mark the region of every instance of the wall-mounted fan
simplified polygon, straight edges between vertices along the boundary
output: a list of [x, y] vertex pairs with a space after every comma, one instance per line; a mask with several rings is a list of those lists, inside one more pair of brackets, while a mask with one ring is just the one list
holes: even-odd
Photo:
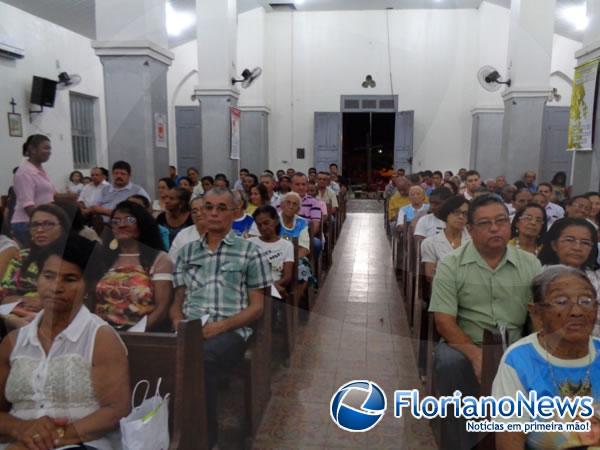
[[501, 85], [504, 84], [510, 87], [511, 83], [510, 79], [506, 81], [502, 81], [499, 73], [494, 67], [490, 66], [484, 66], [479, 69], [477, 77], [480, 84], [484, 89], [490, 92], [494, 92], [500, 89]]
[[262, 71], [261, 67], [256, 67], [251, 72], [248, 68], [244, 69], [241, 75], [243, 79], [238, 79], [232, 78], [232, 84], [241, 83], [242, 88], [247, 88], [261, 75]]
[[558, 89], [556, 88], [552, 88], [552, 90], [549, 95], [548, 97], [548, 101], [551, 102], [560, 102], [562, 98], [562, 96], [558, 93]]
[[57, 89], [68, 89], [73, 87], [80, 83], [82, 79], [80, 75], [76, 74], [69, 74], [66, 72], [61, 72], [58, 76], [58, 80]]

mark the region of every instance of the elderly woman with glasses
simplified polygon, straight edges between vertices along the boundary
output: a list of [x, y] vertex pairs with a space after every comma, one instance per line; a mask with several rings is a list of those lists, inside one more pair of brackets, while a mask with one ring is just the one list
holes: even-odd
[[511, 238], [509, 244], [528, 252], [537, 255], [547, 226], [547, 218], [545, 209], [541, 206], [535, 203], [530, 203], [524, 208], [516, 213], [511, 226]]
[[[588, 220], [581, 218], [564, 218], [555, 222], [546, 235], [538, 257], [543, 266], [561, 264], [582, 270], [590, 280], [597, 292], [600, 292], [600, 273], [597, 261], [598, 250], [597, 245], [597, 232], [595, 228]], [[594, 335], [600, 336], [600, 319], [594, 329]]]
[[[597, 291], [584, 272], [576, 268], [564, 265], [552, 265], [532, 280], [533, 304], [529, 305], [529, 312], [541, 326], [540, 331], [523, 338], [508, 348], [503, 357], [493, 384], [492, 395], [496, 398], [507, 396], [515, 398], [517, 391], [527, 395], [534, 390], [538, 396], [561, 397], [592, 396], [596, 404], [600, 398], [600, 392], [594, 384], [600, 377], [600, 340], [591, 336], [598, 310]], [[584, 433], [528, 433], [515, 432], [497, 433], [496, 438], [496, 450], [590, 448], [600, 445], [600, 421], [592, 417], [591, 431]], [[511, 421], [531, 422], [532, 418], [527, 416], [520, 418], [510, 418]], [[571, 422], [578, 419], [567, 417], [563, 421]], [[557, 417], [549, 420], [562, 420]]]
[[172, 280], [173, 264], [168, 255], [162, 249], [162, 241], [156, 222], [145, 208], [136, 203], [126, 201], [118, 204], [112, 213], [110, 223], [114, 238], [104, 249], [102, 261], [107, 270], [95, 287], [95, 313], [118, 330], [127, 330], [147, 316], [146, 330], [157, 328], [167, 317], [173, 293]]

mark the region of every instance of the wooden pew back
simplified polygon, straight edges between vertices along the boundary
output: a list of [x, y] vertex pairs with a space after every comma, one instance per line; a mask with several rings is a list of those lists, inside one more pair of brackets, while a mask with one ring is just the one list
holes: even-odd
[[[176, 333], [135, 333], [123, 332], [119, 333], [128, 350], [131, 389], [141, 380], [149, 380], [152, 393], [155, 388], [158, 378], [162, 378], [161, 385], [161, 394], [170, 393], [169, 408], [170, 450], [203, 450], [207, 448], [206, 433], [206, 412], [204, 384], [202, 332], [201, 320], [181, 321]], [[141, 399], [136, 399], [137, 404]]]

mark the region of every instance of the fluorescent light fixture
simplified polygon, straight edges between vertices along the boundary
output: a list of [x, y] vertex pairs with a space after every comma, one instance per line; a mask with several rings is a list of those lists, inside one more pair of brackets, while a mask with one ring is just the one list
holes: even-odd
[[303, 4], [304, 2], [304, 0], [294, 0], [294, 4], [299, 5]]
[[585, 1], [583, 4], [565, 7], [560, 9], [560, 14], [562, 18], [568, 22], [578, 31], [582, 31], [586, 29], [589, 23], [589, 19], [587, 16], [587, 7]]
[[184, 31], [194, 25], [196, 21], [195, 14], [187, 12], [180, 12], [175, 10], [170, 3], [166, 2], [166, 25], [167, 31], [170, 36], [178, 36]]

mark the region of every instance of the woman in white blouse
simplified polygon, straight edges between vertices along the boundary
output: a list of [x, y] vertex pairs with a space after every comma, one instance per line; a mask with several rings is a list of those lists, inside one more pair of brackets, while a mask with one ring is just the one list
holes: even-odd
[[451, 197], [444, 202], [440, 208], [438, 215], [440, 219], [446, 222], [446, 228], [440, 231], [437, 235], [426, 238], [421, 244], [421, 262], [425, 263], [424, 266], [425, 275], [430, 280], [432, 279], [437, 265], [443, 258], [454, 250], [458, 248], [471, 238], [465, 228], [467, 221], [467, 216], [469, 203], [464, 196], [459, 195]]
[[38, 261], [40, 271], [36, 286], [44, 308], [31, 323], [9, 334], [0, 344], [0, 443], [0, 449], [47, 449], [83, 443], [98, 450], [111, 450], [111, 442], [118, 442], [118, 435], [115, 431], [121, 418], [128, 414], [130, 397], [128, 367], [126, 350], [117, 333], [103, 321], [84, 306], [84, 297], [94, 286], [92, 271], [86, 269], [95, 244], [84, 238], [72, 235], [64, 248], [53, 246]]

